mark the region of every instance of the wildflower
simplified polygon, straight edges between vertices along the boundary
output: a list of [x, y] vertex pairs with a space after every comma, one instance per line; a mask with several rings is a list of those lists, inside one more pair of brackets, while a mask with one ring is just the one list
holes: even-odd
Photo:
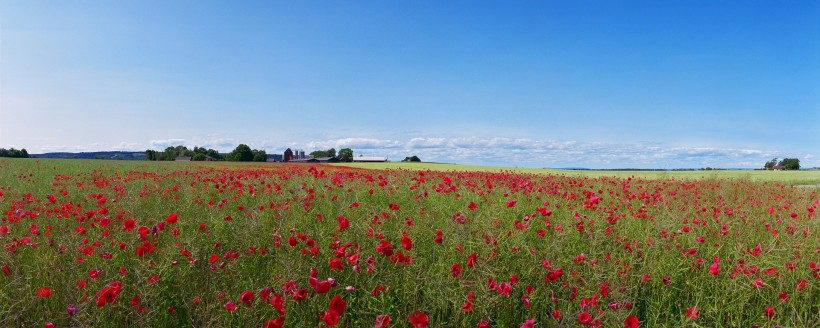
[[420, 328], [426, 327], [428, 323], [428, 318], [427, 314], [424, 313], [419, 311], [414, 311], [416, 312], [412, 315], [408, 317], [408, 321], [410, 322], [413, 327]]
[[52, 293], [50, 289], [45, 287], [39, 287], [35, 294], [36, 297], [41, 297], [46, 298], [44, 297], [49, 297], [51, 294]]

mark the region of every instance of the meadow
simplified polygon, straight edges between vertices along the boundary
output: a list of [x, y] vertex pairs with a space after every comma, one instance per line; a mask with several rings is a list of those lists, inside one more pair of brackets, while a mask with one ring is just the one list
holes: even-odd
[[592, 177], [596, 178], [603, 177], [613, 177], [624, 178], [635, 177], [647, 179], [664, 179], [671, 178], [691, 180], [718, 179], [745, 179], [755, 181], [768, 181], [788, 184], [820, 187], [820, 170], [781, 171], [753, 170], [711, 170], [683, 171], [613, 170], [566, 170], [542, 168], [503, 167], [493, 166], [422, 162], [418, 163], [408, 162], [386, 162], [382, 163], [338, 163], [332, 165], [372, 169], [455, 171], [509, 172]]
[[456, 170], [370, 169], [330, 165], [96, 161], [88, 160], [0, 159], [0, 244], [0, 327], [131, 327], [164, 326], [221, 327], [662, 327], [820, 327], [820, 224], [817, 219], [818, 189], [793, 186], [789, 181], [813, 181], [815, 175], [773, 179], [773, 175], [727, 177], [699, 171], [700, 177], [660, 171], [658, 176], [622, 175], [614, 171], [595, 176], [549, 172]]

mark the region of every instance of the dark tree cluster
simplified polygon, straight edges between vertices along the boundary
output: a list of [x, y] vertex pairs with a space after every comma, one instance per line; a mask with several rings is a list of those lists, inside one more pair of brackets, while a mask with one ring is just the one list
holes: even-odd
[[230, 153], [227, 156], [226, 160], [230, 161], [251, 162], [265, 162], [267, 159], [267, 155], [265, 150], [251, 149], [248, 145], [240, 144]]
[[28, 153], [25, 148], [18, 150], [14, 148], [7, 149], [3, 148], [0, 148], [0, 157], [22, 158], [28, 158], [30, 157]]
[[421, 162], [420, 158], [418, 156], [414, 155], [413, 156], [407, 157], [406, 157], [401, 161], [404, 162]]
[[353, 150], [349, 148], [343, 148], [339, 150], [337, 158], [338, 158], [340, 162], [352, 162], [353, 160]]
[[215, 160], [223, 160], [223, 157], [215, 149], [207, 149], [195, 146], [193, 150], [191, 150], [184, 146], [180, 145], [175, 147], [167, 147], [164, 151], [146, 150], [146, 160], [155, 161], [172, 161], [179, 157], [191, 157], [191, 160], [196, 161], [204, 161], [209, 157]]
[[341, 162], [353, 162], [353, 150], [349, 148], [342, 148], [337, 152], [334, 147], [326, 150], [316, 150], [308, 154], [315, 158], [320, 158], [335, 157]]
[[335, 148], [331, 148], [327, 150], [316, 150], [310, 153], [309, 155], [313, 156], [313, 158], [332, 157], [336, 157], [336, 152]]
[[799, 159], [795, 158], [785, 158], [779, 161], [775, 158], [765, 163], [764, 168], [768, 170], [778, 169], [791, 170], [800, 170], [800, 163]]

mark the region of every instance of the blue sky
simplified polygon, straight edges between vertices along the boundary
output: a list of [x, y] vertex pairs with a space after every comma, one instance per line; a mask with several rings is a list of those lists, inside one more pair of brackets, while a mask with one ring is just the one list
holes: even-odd
[[769, 158], [798, 157], [803, 167], [820, 166], [820, 3], [815, 1], [767, 2], [693, 1], [262, 1], [254, 2], [178, 1], [85, 1], [79, 2], [7, 1], [0, 3], [0, 147], [26, 148], [29, 152], [163, 149], [170, 145], [204, 146], [227, 152], [240, 143], [278, 154], [286, 148], [317, 149], [351, 147], [355, 154], [387, 156], [396, 160], [415, 154], [427, 161], [534, 167], [646, 168], [761, 167]]

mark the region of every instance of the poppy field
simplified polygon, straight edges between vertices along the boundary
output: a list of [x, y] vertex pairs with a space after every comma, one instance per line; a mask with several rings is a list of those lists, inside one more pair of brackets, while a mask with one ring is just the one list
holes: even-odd
[[339, 166], [292, 164], [161, 163], [64, 160], [0, 159], [0, 244], [0, 327], [118, 327], [179, 326], [206, 327], [686, 327], [820, 327], [820, 224], [817, 217], [818, 189], [742, 179], [650, 179], [631, 177], [589, 177], [546, 174], [397, 170], [369, 170]]

